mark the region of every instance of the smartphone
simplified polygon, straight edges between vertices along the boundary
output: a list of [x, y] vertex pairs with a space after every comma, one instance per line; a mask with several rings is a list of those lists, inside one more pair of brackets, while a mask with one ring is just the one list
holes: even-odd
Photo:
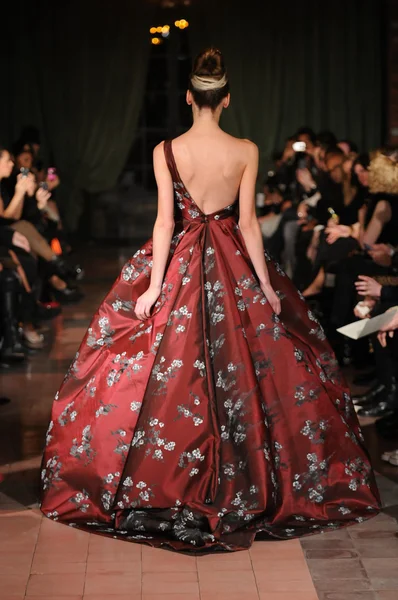
[[56, 168], [50, 167], [47, 171], [47, 177], [49, 181], [54, 181], [56, 178], [57, 177]]

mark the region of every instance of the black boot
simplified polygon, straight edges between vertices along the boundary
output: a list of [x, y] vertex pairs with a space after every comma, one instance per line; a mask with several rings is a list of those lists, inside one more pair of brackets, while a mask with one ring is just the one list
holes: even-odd
[[394, 382], [390, 388], [383, 393], [377, 396], [378, 400], [377, 404], [365, 406], [359, 410], [357, 414], [360, 416], [373, 417], [381, 417], [388, 416], [392, 415], [398, 406], [397, 386], [394, 380]]
[[387, 387], [383, 383], [377, 382], [373, 387], [363, 394], [353, 396], [352, 400], [354, 405], [365, 406], [378, 404], [388, 393]]
[[84, 271], [80, 265], [71, 266], [64, 258], [60, 256], [55, 256], [47, 265], [48, 273], [51, 275], [56, 275], [66, 282], [75, 281], [80, 281], [84, 276]]
[[6, 270], [1, 273], [1, 283], [0, 287], [1, 291], [0, 301], [1, 303], [0, 312], [1, 328], [2, 336], [1, 359], [5, 362], [23, 362], [26, 358], [26, 354], [22, 345], [18, 329], [18, 325], [16, 319], [15, 303], [17, 295], [17, 287], [18, 283], [16, 279], [13, 271]]

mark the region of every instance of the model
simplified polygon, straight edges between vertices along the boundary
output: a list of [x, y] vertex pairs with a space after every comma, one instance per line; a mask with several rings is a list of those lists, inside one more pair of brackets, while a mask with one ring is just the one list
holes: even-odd
[[319, 323], [282, 269], [265, 254], [254, 203], [258, 163], [258, 148], [250, 141], [233, 138], [219, 128], [219, 117], [230, 101], [228, 78], [220, 51], [210, 48], [196, 57], [186, 100], [192, 105], [194, 122], [189, 132], [154, 149], [154, 167], [158, 188], [158, 213], [153, 236], [125, 265], [121, 274], [96, 313], [74, 361], [54, 401], [42, 469], [42, 512], [54, 520], [127, 540], [191, 552], [231, 551], [248, 548], [255, 538], [291, 538], [332, 529], [362, 521], [379, 511], [378, 493], [349, 392]]

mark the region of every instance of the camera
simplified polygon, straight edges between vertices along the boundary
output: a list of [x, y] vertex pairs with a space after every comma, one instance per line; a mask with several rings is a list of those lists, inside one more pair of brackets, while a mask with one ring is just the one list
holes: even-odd
[[297, 141], [292, 144], [292, 149], [297, 153], [305, 153], [306, 151], [306, 143], [301, 141]]
[[295, 153], [295, 157], [294, 162], [295, 169], [304, 169], [308, 167], [307, 161], [306, 146], [306, 142], [298, 141], [293, 143], [292, 147]]
[[25, 167], [21, 167], [20, 170], [20, 174], [21, 172], [22, 177], [27, 177], [30, 171], [29, 168]]

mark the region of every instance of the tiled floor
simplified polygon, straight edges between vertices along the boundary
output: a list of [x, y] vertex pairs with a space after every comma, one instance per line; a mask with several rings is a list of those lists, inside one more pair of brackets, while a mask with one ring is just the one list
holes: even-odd
[[[303, 539], [280, 542], [256, 542], [250, 551], [196, 558], [93, 535], [42, 518], [36, 503], [37, 485], [43, 440], [53, 396], [83, 334], [89, 318], [107, 290], [124, 259], [118, 260], [114, 252], [95, 252], [101, 265], [101, 273], [91, 271], [85, 285], [86, 299], [76, 308], [70, 307], [53, 323], [47, 335], [50, 341], [46, 351], [33, 357], [28, 368], [0, 374], [1, 395], [8, 395], [13, 401], [0, 409], [0, 600], [36, 599], [47, 600], [163, 600], [366, 600], [398, 600], [398, 485], [379, 475], [379, 484], [385, 508], [383, 514], [367, 522], [339, 532], [332, 532]], [[365, 428], [372, 452], [380, 450], [370, 422]]]

